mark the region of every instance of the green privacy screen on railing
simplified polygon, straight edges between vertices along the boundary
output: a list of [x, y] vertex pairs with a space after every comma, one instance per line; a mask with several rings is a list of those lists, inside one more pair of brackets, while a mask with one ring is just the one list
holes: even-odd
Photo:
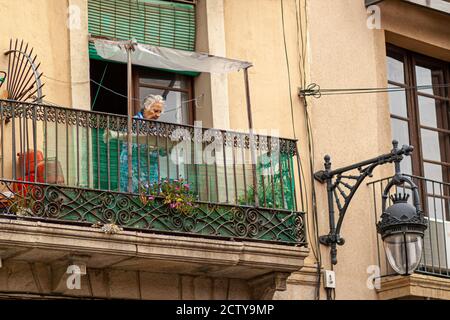
[[[251, 165], [233, 165], [228, 157], [228, 162], [218, 160], [217, 164], [182, 164], [178, 166], [171, 160], [171, 150], [175, 143], [166, 139], [160, 139], [159, 146], [154, 145], [154, 138], [147, 137], [141, 140], [148, 141], [140, 144], [132, 143], [132, 192], [137, 194], [141, 191], [140, 186], [149, 185], [166, 179], [171, 180], [182, 178], [186, 180], [191, 186], [192, 191], [199, 196], [199, 200], [216, 203], [225, 203], [254, 206], [254, 188], [252, 180]], [[295, 210], [295, 191], [293, 175], [293, 155], [275, 151], [272, 156], [268, 154], [262, 154], [257, 157], [256, 172], [258, 200], [261, 207], [291, 210]], [[118, 140], [114, 138], [105, 141], [105, 129], [99, 129], [93, 128], [91, 132], [92, 148], [92, 178], [94, 189], [127, 192], [128, 188], [128, 173], [127, 144], [126, 140]], [[247, 181], [243, 184], [244, 174]], [[227, 200], [223, 196], [228, 192]], [[226, 179], [228, 184], [223, 184]], [[236, 148], [235, 153], [240, 151]], [[192, 157], [191, 153], [188, 158]], [[87, 176], [84, 180], [88, 180]]]
[[[140, 43], [183, 50], [193, 51], [195, 48], [195, 33], [196, 29], [195, 18], [195, 5], [154, 0], [88, 0], [88, 26], [91, 36], [107, 37], [119, 40], [124, 40], [135, 39]], [[89, 44], [89, 50], [90, 58], [95, 59], [101, 59], [98, 55], [93, 45]]]

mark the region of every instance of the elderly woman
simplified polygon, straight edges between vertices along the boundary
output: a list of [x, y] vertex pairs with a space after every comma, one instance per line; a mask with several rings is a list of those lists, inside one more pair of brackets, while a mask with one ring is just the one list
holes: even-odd
[[[149, 184], [157, 182], [158, 178], [158, 151], [155, 146], [151, 144], [152, 139], [144, 138], [132, 143], [132, 184], [133, 192], [140, 192], [139, 187]], [[164, 110], [164, 100], [162, 96], [158, 95], [149, 95], [144, 99], [142, 109], [134, 117], [135, 119], [156, 120], [160, 117]], [[120, 154], [120, 191], [128, 191], [128, 146], [126, 141], [122, 139]], [[148, 140], [149, 144], [145, 144]]]
[[143, 106], [141, 110], [135, 117], [136, 118], [152, 120], [156, 120], [160, 117], [164, 110], [164, 100], [162, 96], [158, 95], [150, 95], [145, 98], [143, 102]]

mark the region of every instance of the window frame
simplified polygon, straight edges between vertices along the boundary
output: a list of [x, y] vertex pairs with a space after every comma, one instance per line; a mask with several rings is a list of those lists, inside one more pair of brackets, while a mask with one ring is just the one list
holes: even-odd
[[[386, 47], [386, 56], [403, 62], [404, 76], [404, 84], [387, 79], [389, 85], [405, 88], [407, 118], [390, 113], [390, 119], [399, 119], [408, 123], [408, 136], [411, 144], [416, 147], [416, 151], [412, 155], [412, 174], [421, 177], [425, 177], [424, 163], [428, 163], [438, 165], [442, 167], [443, 183], [450, 183], [450, 96], [449, 94], [450, 88], [442, 87], [434, 87], [432, 95], [419, 90], [417, 87], [417, 77], [415, 67], [422, 66], [426, 68], [442, 70], [438, 83], [450, 83], [450, 63], [419, 54], [396, 46], [388, 43]], [[439, 138], [441, 162], [424, 158], [421, 129], [429, 130], [434, 132], [447, 134], [443, 141]], [[419, 97], [424, 97], [434, 99], [439, 103], [440, 107], [436, 107], [436, 128], [421, 124], [420, 115]], [[429, 194], [425, 190], [426, 186], [422, 186], [422, 198], [427, 202]], [[445, 212], [446, 220], [450, 222], [450, 210], [446, 207]], [[444, 193], [443, 198], [450, 200], [450, 194]], [[434, 84], [434, 76], [432, 73], [432, 83]], [[433, 196], [440, 198], [440, 196]]]
[[188, 118], [186, 122], [187, 125], [193, 125], [195, 118], [195, 110], [193, 101], [194, 89], [193, 82], [193, 78], [185, 75], [180, 75], [186, 78], [187, 82], [187, 89], [177, 88], [173, 88], [166, 86], [157, 85], [155, 84], [141, 83], [140, 79], [146, 76], [156, 77], [171, 73], [169, 72], [137, 66], [133, 66], [133, 86], [134, 108], [134, 112], [135, 114], [140, 111], [141, 105], [139, 100], [140, 96], [140, 87], [144, 87], [148, 88], [166, 90], [184, 93], [188, 95], [187, 96], [189, 101], [187, 106], [188, 112], [187, 111]]

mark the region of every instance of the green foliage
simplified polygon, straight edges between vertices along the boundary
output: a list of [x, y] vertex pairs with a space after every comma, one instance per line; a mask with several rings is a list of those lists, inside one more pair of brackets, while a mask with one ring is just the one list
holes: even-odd
[[192, 192], [190, 184], [182, 178], [170, 181], [167, 179], [161, 182], [143, 186], [141, 188], [141, 200], [144, 204], [148, 201], [154, 201], [158, 197], [163, 199], [163, 203], [168, 205], [171, 208], [186, 215], [194, 213], [196, 197], [194, 193]]
[[[294, 206], [294, 194], [293, 181], [290, 180], [289, 173], [288, 161], [293, 161], [289, 158], [286, 158], [279, 162], [279, 168], [281, 171], [270, 168], [271, 163], [265, 159], [261, 158], [256, 170], [257, 170], [257, 190], [258, 202], [261, 207], [274, 208], [293, 210]], [[247, 188], [247, 198], [244, 193], [239, 196], [238, 201], [239, 205], [255, 205], [255, 187], [252, 185]], [[272, 171], [279, 171], [272, 174]]]
[[[273, 208], [271, 207], [277, 208], [292, 209], [293, 194], [289, 186], [289, 182], [287, 178], [283, 176], [283, 191], [282, 191], [280, 179], [280, 175], [273, 175], [273, 188], [272, 185], [272, 181], [270, 176], [264, 176], [264, 187], [263, 185], [261, 175], [258, 180], [257, 191], [259, 205], [262, 207]], [[238, 199], [238, 203], [241, 205], [255, 205], [254, 185], [247, 188], [247, 199], [243, 193]], [[283, 202], [283, 196], [285, 201]]]

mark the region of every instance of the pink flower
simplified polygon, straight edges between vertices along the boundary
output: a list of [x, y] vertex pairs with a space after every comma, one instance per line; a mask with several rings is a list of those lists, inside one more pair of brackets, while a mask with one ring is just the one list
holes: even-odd
[[153, 199], [154, 201], [155, 197], [151, 195], [151, 196], [148, 197], [148, 200], [152, 201]]

